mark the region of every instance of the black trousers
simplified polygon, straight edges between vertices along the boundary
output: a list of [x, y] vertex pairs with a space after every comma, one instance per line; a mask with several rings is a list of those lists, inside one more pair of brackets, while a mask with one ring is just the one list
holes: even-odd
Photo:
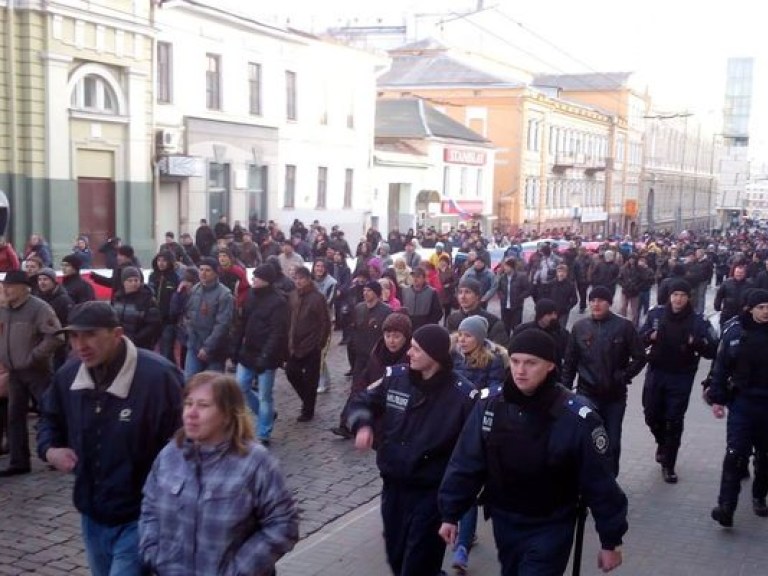
[[502, 308], [501, 311], [502, 322], [503, 322], [508, 335], [520, 324], [522, 323], [523, 308], [507, 309], [509, 308]]
[[321, 354], [322, 351], [318, 349], [311, 352], [305, 356], [301, 357], [291, 356], [287, 362], [285, 371], [287, 378], [299, 397], [302, 403], [302, 407], [301, 411], [303, 415], [313, 417], [315, 409], [317, 394], [317, 388], [320, 374]]
[[742, 394], [738, 394], [729, 406], [727, 424], [727, 447], [723, 465], [718, 503], [723, 507], [732, 510], [736, 508], [741, 487], [742, 474], [754, 446], [755, 452], [755, 474], [752, 486], [752, 497], [757, 498], [765, 498], [768, 494], [768, 425], [768, 400], [762, 398], [746, 397]]
[[34, 401], [39, 407], [43, 394], [50, 383], [51, 377], [50, 373], [30, 370], [11, 370], [9, 374], [8, 435], [10, 454], [9, 468], [29, 468], [31, 463], [27, 418], [30, 402]]
[[437, 488], [415, 488], [394, 484], [385, 480], [382, 491], [381, 504], [387, 560], [395, 576], [436, 576], [440, 574], [446, 545], [438, 533], [441, 523], [441, 517], [437, 503]]
[[684, 427], [684, 419], [689, 403], [695, 373], [681, 374], [672, 373], [652, 368], [647, 368], [642, 398], [645, 420], [658, 445], [662, 467], [674, 469], [676, 462]]

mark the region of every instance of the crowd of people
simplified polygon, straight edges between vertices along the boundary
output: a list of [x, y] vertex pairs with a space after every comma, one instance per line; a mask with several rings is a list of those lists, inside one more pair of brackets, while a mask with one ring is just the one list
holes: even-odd
[[[564, 572], [578, 519], [591, 510], [601, 542], [599, 567], [606, 572], [622, 564], [621, 541], [627, 530], [627, 500], [618, 483], [627, 387], [645, 368], [642, 402], [646, 423], [658, 446], [654, 457], [665, 483], [678, 483], [677, 463], [688, 405], [701, 358], [714, 360], [702, 394], [718, 419], [728, 414], [728, 436], [719, 497], [711, 517], [724, 527], [732, 526], [742, 479], [753, 456], [752, 510], [768, 517], [768, 383], [762, 351], [768, 340], [768, 234], [744, 228], [724, 234], [647, 234], [640, 238], [583, 238], [558, 229], [536, 236], [496, 232], [486, 237], [474, 226], [381, 234], [373, 227], [352, 248], [341, 229], [295, 221], [286, 235], [275, 222], [228, 223], [224, 216], [212, 227], [203, 219], [194, 235], [167, 233], [145, 274], [132, 247], [113, 238], [99, 249], [112, 273], [80, 276], [94, 261], [84, 236], [60, 262], [60, 279], [44, 240], [35, 234], [21, 257], [7, 244], [0, 245], [0, 263], [6, 262], [0, 322], [0, 438], [0, 450], [11, 453], [2, 477], [31, 472], [26, 416], [31, 408], [39, 413], [38, 456], [57, 469], [76, 474], [75, 495], [92, 573], [138, 574], [147, 567], [157, 574], [273, 574], [274, 564], [298, 539], [298, 515], [282, 475], [268, 451], [276, 419], [272, 389], [281, 369], [301, 401], [296, 425], [313, 420], [319, 395], [348, 380], [349, 394], [332, 432], [362, 449], [375, 448], [383, 482], [382, 511], [386, 557], [396, 576], [440, 574], [446, 544], [452, 546], [454, 569], [467, 570], [480, 504], [492, 520], [503, 575]], [[336, 330], [350, 366], [344, 377], [330, 372], [326, 359]], [[719, 336], [704, 315], [710, 289], [719, 318]], [[110, 301], [97, 301], [92, 283], [110, 288]], [[533, 301], [534, 319], [524, 323], [524, 307]], [[527, 240], [540, 240], [534, 250], [523, 249]]]

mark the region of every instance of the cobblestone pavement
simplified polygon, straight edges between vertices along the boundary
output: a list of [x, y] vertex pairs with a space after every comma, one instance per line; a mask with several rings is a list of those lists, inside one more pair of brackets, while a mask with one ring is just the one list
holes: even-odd
[[[663, 483], [653, 457], [652, 441], [643, 423], [640, 402], [641, 377], [636, 378], [627, 413], [621, 481], [630, 498], [630, 531], [626, 544], [626, 565], [618, 573], [638, 575], [760, 575], [768, 573], [768, 548], [765, 544], [766, 521], [752, 515], [745, 493], [736, 516], [736, 527], [730, 533], [717, 527], [707, 516], [716, 496], [724, 444], [724, 424], [713, 419], [696, 395], [692, 400], [679, 465], [680, 484], [672, 487]], [[298, 424], [299, 401], [281, 372], [274, 390], [278, 415], [271, 451], [278, 457], [301, 510], [301, 543], [279, 565], [279, 576], [291, 576], [364, 574], [374, 576], [387, 574], [377, 506], [380, 483], [372, 455], [358, 455], [350, 442], [340, 440], [328, 431], [336, 424], [348, 390], [346, 352], [335, 332], [328, 357], [333, 384], [327, 393], [319, 395], [315, 420]], [[33, 461], [33, 474], [0, 480], [0, 574], [88, 575], [79, 530], [79, 517], [71, 505], [72, 478], [50, 470], [40, 461]], [[472, 554], [472, 574], [482, 575], [498, 573], [489, 527], [484, 523], [480, 529], [480, 544]], [[595, 537], [589, 521], [583, 574], [594, 574]], [[2, 457], [0, 467], [7, 466], [7, 457]], [[529, 306], [525, 320], [533, 315]]]

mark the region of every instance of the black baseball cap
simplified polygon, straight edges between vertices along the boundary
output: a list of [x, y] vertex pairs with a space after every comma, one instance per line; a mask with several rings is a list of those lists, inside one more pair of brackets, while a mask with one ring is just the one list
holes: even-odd
[[68, 324], [60, 330], [60, 332], [73, 331], [89, 331], [104, 328], [111, 329], [121, 326], [116, 313], [109, 303], [100, 301], [89, 301], [74, 306], [70, 311], [68, 317]]

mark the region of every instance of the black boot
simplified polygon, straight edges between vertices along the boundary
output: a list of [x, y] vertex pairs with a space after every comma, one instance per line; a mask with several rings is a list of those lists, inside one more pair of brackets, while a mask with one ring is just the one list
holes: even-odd
[[722, 526], [728, 528], [733, 526], [733, 518], [734, 512], [733, 508], [727, 506], [719, 505], [713, 509], [711, 513], [711, 517]]
[[674, 469], [666, 467], [662, 467], [662, 475], [665, 482], [670, 484], [674, 484], [678, 482], [678, 477], [675, 472]]
[[752, 502], [753, 504], [753, 510], [755, 514], [760, 517], [768, 517], [768, 506], [766, 503], [766, 498], [753, 498]]

